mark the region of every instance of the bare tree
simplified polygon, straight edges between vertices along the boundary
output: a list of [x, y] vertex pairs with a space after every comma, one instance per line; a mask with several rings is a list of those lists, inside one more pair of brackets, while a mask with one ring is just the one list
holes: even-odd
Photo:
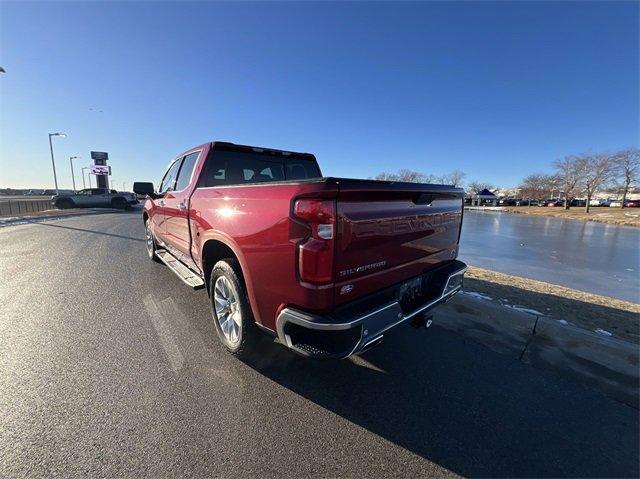
[[630, 148], [616, 153], [613, 158], [614, 170], [617, 181], [620, 185], [623, 193], [622, 204], [622, 208], [624, 208], [626, 199], [630, 188], [637, 182], [640, 175], [640, 150], [637, 148]]
[[378, 174], [372, 179], [383, 181], [397, 181], [397, 174], [386, 172], [382, 172]]
[[457, 187], [461, 186], [466, 174], [462, 171], [458, 169], [454, 169], [453, 171], [442, 176], [441, 183]]
[[579, 155], [576, 159], [576, 163], [580, 178], [579, 184], [586, 195], [586, 200], [585, 211], [587, 214], [590, 210], [590, 202], [592, 197], [605, 183], [611, 179], [613, 168], [612, 156], [608, 154], [601, 153], [597, 154]]
[[435, 183], [439, 182], [439, 178], [433, 175], [423, 173], [407, 169], [402, 169], [395, 173], [381, 172], [372, 179], [387, 181], [409, 182], [414, 183]]
[[544, 174], [542, 173], [538, 173], [529, 175], [523, 179], [523, 181], [519, 188], [522, 198], [541, 200], [550, 197], [552, 192], [555, 188], [558, 181], [555, 175]]
[[490, 191], [497, 188], [492, 184], [487, 182], [475, 181], [470, 181], [467, 187], [467, 193], [471, 195], [475, 195], [479, 193], [483, 190], [486, 189]]
[[570, 210], [570, 205], [571, 199], [579, 192], [580, 188], [581, 172], [579, 168], [578, 159], [576, 156], [566, 156], [562, 159], [559, 159], [554, 162], [554, 166], [558, 180], [558, 186], [564, 195], [564, 206], [566, 210]]

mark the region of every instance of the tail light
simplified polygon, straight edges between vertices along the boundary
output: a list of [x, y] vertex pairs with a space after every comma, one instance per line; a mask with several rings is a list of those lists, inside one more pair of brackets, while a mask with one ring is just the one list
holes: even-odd
[[335, 206], [333, 200], [307, 199], [296, 200], [294, 207], [294, 216], [308, 224], [311, 229], [311, 237], [304, 243], [299, 246], [299, 270], [300, 278], [304, 281], [314, 283], [330, 283], [333, 279], [333, 267], [335, 224]]

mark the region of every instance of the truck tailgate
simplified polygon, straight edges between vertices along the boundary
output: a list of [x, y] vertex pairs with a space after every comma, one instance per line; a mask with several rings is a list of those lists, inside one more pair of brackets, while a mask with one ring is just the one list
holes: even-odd
[[441, 185], [434, 185], [372, 181], [340, 180], [337, 201], [337, 238], [335, 256], [335, 270], [336, 284], [335, 299], [338, 304], [403, 281], [456, 258], [463, 208], [463, 193], [462, 189]]

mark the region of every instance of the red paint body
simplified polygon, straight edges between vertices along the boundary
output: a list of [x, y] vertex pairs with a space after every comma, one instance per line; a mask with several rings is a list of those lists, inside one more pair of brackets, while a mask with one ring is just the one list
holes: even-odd
[[[195, 151], [201, 151], [188, 186], [184, 190], [167, 192], [162, 199], [164, 206], [156, 199], [147, 198], [143, 214], [151, 219], [152, 231], [158, 242], [169, 249], [185, 263], [204, 274], [205, 270], [203, 252], [208, 241], [218, 241], [230, 248], [239, 260], [256, 322], [274, 331], [277, 314], [287, 305], [309, 312], [326, 313], [336, 306], [403, 281], [456, 258], [462, 215], [462, 190], [446, 186], [327, 178], [308, 180], [205, 187], [197, 187], [198, 179], [210, 154], [215, 155], [215, 142], [186, 151], [180, 157]], [[295, 202], [299, 198], [314, 198], [331, 201], [335, 209], [333, 248], [333, 279], [325, 284], [311, 284], [300, 279], [299, 246], [310, 241], [311, 228], [293, 215]], [[181, 211], [176, 206], [183, 201], [188, 206]]]

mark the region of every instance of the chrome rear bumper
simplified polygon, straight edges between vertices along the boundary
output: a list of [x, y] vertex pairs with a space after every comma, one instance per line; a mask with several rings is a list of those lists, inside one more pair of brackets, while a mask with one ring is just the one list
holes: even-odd
[[426, 312], [447, 301], [462, 288], [462, 279], [467, 267], [463, 262], [455, 261], [453, 270], [445, 271], [446, 279], [440, 292], [423, 304], [405, 313], [398, 300], [394, 300], [354, 318], [337, 320], [333, 318], [311, 314], [292, 308], [286, 308], [281, 311], [276, 322], [277, 335], [280, 342], [300, 354], [308, 357], [329, 358], [346, 358], [380, 342], [385, 332], [401, 323]]

